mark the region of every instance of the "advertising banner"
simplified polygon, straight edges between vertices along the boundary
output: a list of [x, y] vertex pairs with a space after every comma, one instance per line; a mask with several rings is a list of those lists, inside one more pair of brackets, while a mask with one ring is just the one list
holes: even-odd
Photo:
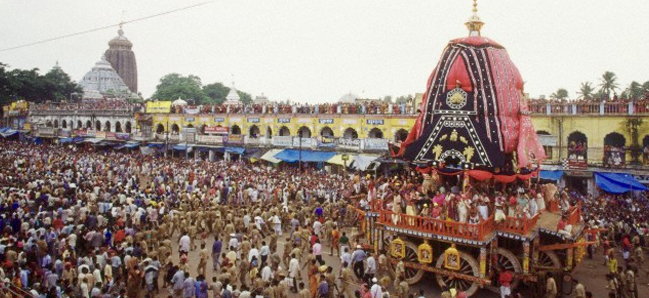
[[59, 136], [62, 137], [71, 137], [71, 132], [72, 134], [71, 130], [61, 130]]
[[223, 144], [224, 140], [224, 137], [219, 135], [215, 136], [205, 135], [199, 135], [201, 136], [197, 136], [197, 139], [198, 143], [207, 144]]
[[229, 135], [227, 139], [227, 140], [224, 141], [229, 144], [243, 144], [243, 136], [239, 134], [240, 135]]
[[367, 119], [366, 122], [369, 125], [384, 125], [384, 120], [382, 119]]
[[260, 118], [247, 118], [247, 122], [250, 123], [260, 123]]
[[288, 118], [278, 118], [277, 121], [277, 123], [284, 124], [290, 123], [290, 120], [292, 119]]
[[[294, 137], [293, 140], [293, 147], [300, 147], [300, 145], [303, 148], [311, 147], [313, 139], [311, 138], [304, 138]], [[301, 145], [300, 144], [301, 141]]]
[[205, 127], [204, 132], [207, 133], [226, 134], [230, 133], [229, 132], [229, 128], [227, 127], [216, 126], [214, 127]]
[[166, 113], [170, 113], [171, 107], [171, 101], [159, 101], [157, 102], [147, 102], [146, 105], [146, 113], [153, 114]]
[[359, 139], [353, 139], [339, 138], [337, 141], [339, 147], [343, 148], [352, 149], [360, 149], [361, 140]]
[[112, 132], [106, 132], [106, 139], [112, 140], [116, 140], [116, 133]]
[[320, 137], [319, 137], [317, 146], [320, 147], [335, 147], [336, 145], [335, 139], [334, 137], [322, 136]]
[[334, 119], [319, 119], [319, 123], [322, 124], [332, 124], [334, 123]]
[[39, 135], [44, 136], [54, 136], [56, 132], [56, 129], [52, 128], [40, 128], [38, 129]]
[[193, 106], [191, 107], [187, 107], [184, 109], [186, 114], [198, 114], [200, 113], [200, 109], [197, 107]]
[[128, 133], [116, 133], [115, 138], [118, 140], [122, 140], [126, 141], [130, 140], [130, 134]]
[[364, 149], [367, 150], [388, 150], [388, 141], [387, 139], [383, 139], [367, 138], [369, 139], [364, 139], [363, 144], [364, 142]]
[[106, 139], [106, 132], [102, 131], [98, 131], [96, 132], [95, 133], [95, 138], [102, 139]]
[[272, 142], [273, 146], [282, 147], [288, 147], [292, 146], [293, 143], [292, 138], [291, 136], [273, 136], [272, 138]]

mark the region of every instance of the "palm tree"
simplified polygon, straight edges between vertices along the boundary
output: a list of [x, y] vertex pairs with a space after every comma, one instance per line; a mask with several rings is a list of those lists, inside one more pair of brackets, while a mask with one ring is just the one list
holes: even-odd
[[551, 98], [561, 100], [568, 98], [568, 92], [567, 90], [563, 88], [559, 88], [556, 92], [550, 95]]
[[640, 99], [643, 97], [643, 93], [644, 93], [643, 87], [639, 82], [635, 81], [633, 81], [630, 85], [624, 92], [623, 97], [627, 99], [632, 100]]
[[591, 82], [582, 82], [580, 88], [580, 90], [576, 93], [580, 95], [579, 98], [589, 100], [593, 98], [594, 93], [594, 89]]
[[610, 93], [615, 91], [615, 90], [619, 89], [619, 86], [617, 82], [617, 77], [614, 72], [606, 71], [602, 76], [600, 85], [600, 91], [605, 95], [607, 99], [611, 98]]

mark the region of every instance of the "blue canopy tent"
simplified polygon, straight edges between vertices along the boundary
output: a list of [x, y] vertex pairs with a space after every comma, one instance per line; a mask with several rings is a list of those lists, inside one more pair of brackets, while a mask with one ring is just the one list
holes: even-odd
[[60, 143], [58, 144], [62, 144], [69, 143], [73, 142], [73, 139], [71, 138], [59, 138], [58, 142]]
[[285, 149], [275, 155], [273, 157], [282, 161], [290, 163], [294, 163], [299, 161], [306, 162], [316, 162], [323, 163], [327, 161], [337, 154], [334, 152], [324, 152], [305, 150], [300, 151], [296, 149]]
[[595, 172], [595, 180], [598, 187], [604, 191], [610, 193], [616, 194], [620, 194], [625, 193], [631, 191], [645, 191], [649, 189], [638, 181], [632, 176], [628, 174], [615, 173]]
[[150, 148], [161, 148], [165, 147], [165, 144], [163, 143], [149, 143], [147, 146]]
[[173, 145], [172, 148], [174, 150], [180, 151], [184, 151], [189, 149], [190, 152], [194, 146], [189, 146], [185, 144], [176, 144], [178, 145]]
[[4, 133], [11, 128], [7, 127], [2, 127], [4, 128], [0, 128], [0, 133]]
[[0, 135], [3, 137], [9, 137], [15, 135], [19, 133], [17, 130], [9, 129], [6, 130], [0, 133]]
[[226, 147], [225, 150], [225, 152], [237, 154], [241, 155], [245, 153], [246, 149], [242, 147]]
[[539, 178], [542, 179], [558, 181], [561, 180], [562, 176], [563, 176], [564, 172], [560, 170], [541, 170], [539, 173]]

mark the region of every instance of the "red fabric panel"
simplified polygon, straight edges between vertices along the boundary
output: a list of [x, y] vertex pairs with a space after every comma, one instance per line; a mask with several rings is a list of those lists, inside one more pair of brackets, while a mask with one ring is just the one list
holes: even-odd
[[469, 170], [467, 172], [469, 176], [479, 181], [483, 181], [492, 178], [494, 175], [491, 173], [486, 171], [476, 170]]
[[502, 183], [511, 183], [515, 181], [517, 177], [516, 175], [494, 175], [494, 179]]
[[486, 37], [476, 36], [469, 36], [471, 37], [467, 37], [459, 38], [455, 39], [450, 42], [452, 44], [463, 44], [475, 46], [477, 47], [482, 46], [492, 46], [498, 48], [503, 48], [503, 46], [502, 46], [496, 42]]
[[530, 172], [532, 173], [524, 174], [518, 174], [516, 175], [518, 179], [523, 180], [528, 180], [535, 176], [535, 173], [537, 172]]
[[[529, 166], [535, 163], [538, 164], [547, 157], [546, 156], [543, 146], [541, 145], [529, 115], [521, 115], [520, 132], [520, 137], [518, 141], [517, 151], [518, 167], [521, 168]], [[526, 106], [523, 110], [527, 110]]]
[[458, 82], [460, 83], [463, 90], [470, 93], [473, 89], [469, 75], [464, 61], [461, 56], [457, 56], [450, 69], [447, 77], [446, 86], [446, 91], [452, 90], [457, 87]]

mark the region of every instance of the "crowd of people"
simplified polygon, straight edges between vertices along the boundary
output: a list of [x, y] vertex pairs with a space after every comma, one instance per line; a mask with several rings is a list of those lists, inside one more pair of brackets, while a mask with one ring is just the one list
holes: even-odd
[[77, 102], [67, 102], [69, 103], [61, 102], [39, 103], [31, 103], [29, 107], [30, 110], [37, 110], [39, 111], [44, 110], [51, 111], [49, 110], [64, 111], [89, 110], [104, 110], [127, 111], [137, 112], [144, 108], [142, 104], [130, 103], [128, 101], [121, 99], [106, 99], [104, 100], [85, 100]]
[[[530, 216], [545, 209], [546, 200], [539, 194], [522, 192], [518, 186], [496, 192], [481, 188], [463, 189], [443, 184], [430, 172], [406, 171], [394, 177], [329, 174], [316, 169], [307, 169], [309, 175], [300, 174], [298, 169], [288, 166], [271, 167], [243, 162], [213, 162], [179, 159], [161, 159], [139, 154], [107, 151], [97, 152], [79, 147], [3, 141], [0, 145], [0, 223], [0, 277], [11, 291], [25, 291], [36, 297], [164, 297], [205, 298], [258, 297], [283, 298], [296, 293], [301, 298], [361, 297], [365, 298], [424, 297], [427, 293], [412, 291], [405, 279], [403, 261], [391, 269], [385, 252], [368, 250], [360, 236], [358, 217], [348, 204], [356, 204], [360, 209], [379, 208], [469, 223], [491, 216]], [[615, 249], [622, 249], [627, 267], [615, 276], [619, 288], [629, 289], [632, 279], [630, 272], [642, 267], [642, 248], [647, 236], [647, 199], [630, 200], [626, 197], [600, 197], [606, 204], [565, 191], [558, 191], [557, 197], [560, 208], [569, 209], [582, 200], [586, 219], [590, 225], [608, 228], [604, 245], [608, 259], [606, 265], [615, 264]], [[442, 297], [467, 297], [464, 292], [444, 287]], [[9, 292], [5, 290], [5, 297], [20, 297]]]
[[[531, 99], [529, 102], [529, 108], [532, 113], [543, 114], [549, 113], [554, 114], [599, 114], [603, 112], [605, 114], [627, 114], [629, 111], [629, 102], [632, 106], [633, 112], [637, 114], [645, 114], [649, 112], [649, 98], [632, 100], [622, 99], [616, 96], [610, 100], [604, 100], [592, 98], [590, 99], [578, 99], [574, 100], [566, 99]], [[603, 104], [603, 111], [601, 106]]]
[[249, 104], [232, 104], [196, 105], [176, 105], [172, 106], [172, 113], [181, 114], [196, 114], [200, 113], [205, 114], [301, 114], [388, 114], [407, 115], [415, 113], [413, 108], [405, 103], [388, 103], [376, 100], [368, 100], [350, 103], [338, 102], [340, 103], [304, 104], [296, 103], [292, 104], [276, 103], [271, 103], [261, 104], [257, 103]]

